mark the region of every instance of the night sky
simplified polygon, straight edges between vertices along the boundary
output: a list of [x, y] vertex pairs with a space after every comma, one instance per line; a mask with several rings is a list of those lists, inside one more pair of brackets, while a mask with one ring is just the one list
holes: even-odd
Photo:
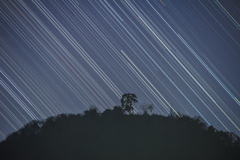
[[171, 108], [176, 113], [202, 117], [208, 125], [212, 125], [219, 130], [234, 132], [240, 136], [240, 24], [240, 5], [238, 0], [191, 0], [187, 1], [177, 0], [134, 0], [104, 0], [100, 1], [72, 0], [31, 0], [1, 0], [0, 5], [0, 92], [0, 140], [4, 139], [10, 133], [18, 129], [28, 122], [35, 119], [41, 120], [62, 113], [81, 113], [93, 104], [102, 112], [106, 109], [110, 109], [117, 105], [121, 105], [120, 98], [125, 93], [133, 93], [137, 95], [139, 101], [134, 105], [136, 113], [141, 113], [140, 107], [141, 103], [153, 104], [155, 113], [167, 116]]

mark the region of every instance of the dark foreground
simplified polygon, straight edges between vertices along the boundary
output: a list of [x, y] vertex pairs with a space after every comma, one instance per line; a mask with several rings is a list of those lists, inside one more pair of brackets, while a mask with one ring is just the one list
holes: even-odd
[[100, 115], [95, 109], [86, 110], [84, 115], [59, 115], [56, 117], [50, 117], [45, 121], [39, 122], [33, 121], [29, 123], [17, 132], [13, 133], [4, 141], [0, 143], [0, 160], [9, 160], [13, 159], [20, 160], [46, 160], [50, 159], [55, 160], [61, 160], [92, 159], [97, 160], [101, 159], [106, 160], [147, 160], [151, 159], [164, 160], [227, 160], [240, 159], [240, 155], [239, 138], [233, 134], [215, 130], [212, 126], [208, 127], [198, 118], [191, 118], [187, 116], [176, 117], [172, 116], [165, 117], [160, 115], [126, 115], [117, 107], [113, 110], [107, 110]]

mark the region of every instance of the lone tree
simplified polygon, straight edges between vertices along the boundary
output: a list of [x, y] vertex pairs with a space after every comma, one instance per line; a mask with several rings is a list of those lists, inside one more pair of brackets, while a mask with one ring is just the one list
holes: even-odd
[[122, 105], [122, 108], [130, 114], [132, 113], [134, 108], [133, 108], [132, 104], [133, 106], [133, 104], [138, 102], [137, 97], [135, 94], [129, 93], [125, 93], [127, 94], [122, 95], [121, 101]]

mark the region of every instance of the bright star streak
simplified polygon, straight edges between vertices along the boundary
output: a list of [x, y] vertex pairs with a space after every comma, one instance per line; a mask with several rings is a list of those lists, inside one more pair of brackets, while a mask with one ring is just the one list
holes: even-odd
[[210, 1], [180, 1], [152, 0], [137, 1], [123, 0], [119, 1], [113, 0], [87, 1], [75, 0], [65, 1], [61, 0], [55, 1], [36, 0], [32, 1], [16, 1], [6, 0], [0, 2], [0, 66], [0, 140], [4, 139], [9, 133], [18, 129], [29, 121], [34, 119], [39, 120], [62, 113], [81, 113], [93, 104], [102, 112], [115, 106], [119, 106], [121, 96], [125, 93], [135, 93], [138, 98], [138, 103], [134, 105], [134, 113], [141, 113], [140, 108], [141, 103], [153, 104], [155, 108], [154, 112], [163, 115], [168, 115], [171, 108], [176, 114], [186, 114], [190, 116], [201, 116], [208, 125], [212, 125], [217, 129], [240, 134], [240, 91], [239, 70], [240, 58], [239, 53], [240, 45], [239, 18], [240, 12], [238, 4], [234, 1], [227, 2], [218, 0]]

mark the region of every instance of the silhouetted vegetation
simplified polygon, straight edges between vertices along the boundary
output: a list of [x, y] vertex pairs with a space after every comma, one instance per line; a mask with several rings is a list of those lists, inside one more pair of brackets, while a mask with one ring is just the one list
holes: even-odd
[[4, 141], [0, 143], [0, 160], [9, 160], [13, 159], [20, 160], [49, 160], [47, 159], [61, 160], [92, 159], [97, 160], [101, 159], [108, 160], [147, 160], [151, 159], [164, 160], [223, 160], [240, 159], [240, 138], [235, 134], [216, 130], [213, 126], [207, 127], [200, 117], [192, 118], [186, 115], [176, 116], [171, 111], [170, 115], [166, 117], [161, 115], [152, 114], [153, 106], [146, 104], [142, 105], [143, 114], [133, 114], [133, 109], [132, 104], [137, 101], [137, 96], [126, 96], [122, 101], [122, 106], [115, 106], [112, 110], [108, 109], [101, 113], [93, 106], [91, 107], [82, 114], [61, 114], [54, 117], [50, 117], [43, 121], [34, 121], [30, 122], [18, 131], [11, 134]]

